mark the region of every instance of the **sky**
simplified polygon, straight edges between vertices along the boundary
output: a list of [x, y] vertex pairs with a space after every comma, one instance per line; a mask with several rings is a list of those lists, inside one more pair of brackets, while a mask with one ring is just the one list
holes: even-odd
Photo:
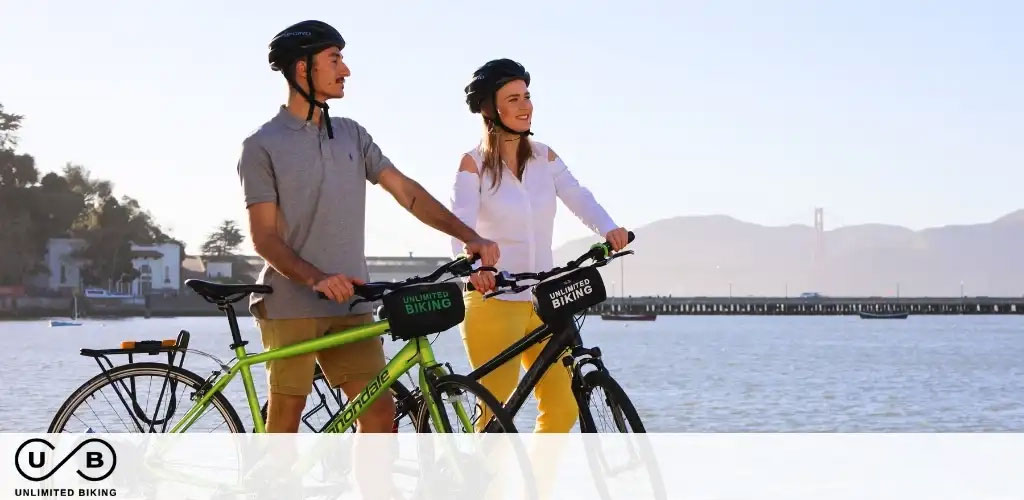
[[[523, 63], [532, 75], [535, 139], [552, 146], [622, 227], [635, 227], [673, 216], [723, 214], [764, 225], [812, 224], [814, 207], [824, 207], [826, 228], [863, 223], [889, 223], [915, 228], [987, 222], [1024, 207], [1024, 31], [1024, 2], [748, 1], [335, 2], [149, 2], [0, 0], [1, 102], [9, 112], [25, 115], [19, 150], [34, 156], [41, 172], [58, 171], [70, 160], [115, 183], [115, 193], [134, 197], [193, 254], [222, 219], [246, 220], [236, 167], [242, 139], [274, 115], [286, 97], [286, 82], [267, 65], [267, 43], [283, 27], [308, 18], [333, 24], [346, 38], [345, 58], [352, 71], [343, 100], [331, 102], [331, 115], [360, 121], [395, 165], [447, 205], [460, 157], [480, 140], [480, 117], [469, 113], [462, 91], [474, 69], [491, 58], [510, 57]], [[379, 188], [368, 185], [367, 255], [447, 255], [448, 238], [420, 224]], [[588, 235], [588, 230], [562, 206], [555, 227], [555, 244]]]

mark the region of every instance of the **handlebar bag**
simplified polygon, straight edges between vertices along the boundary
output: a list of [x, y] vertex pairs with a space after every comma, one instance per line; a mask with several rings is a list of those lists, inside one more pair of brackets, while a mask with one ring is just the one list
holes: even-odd
[[382, 302], [392, 335], [397, 338], [405, 340], [445, 331], [461, 323], [465, 315], [465, 307], [460, 286], [452, 281], [444, 283], [433, 283], [403, 287], [384, 296]]
[[585, 311], [589, 308], [606, 300], [606, 291], [599, 271], [593, 267], [582, 268], [543, 282], [533, 287], [533, 306], [539, 318], [547, 324], [557, 323], [571, 319], [574, 315]]

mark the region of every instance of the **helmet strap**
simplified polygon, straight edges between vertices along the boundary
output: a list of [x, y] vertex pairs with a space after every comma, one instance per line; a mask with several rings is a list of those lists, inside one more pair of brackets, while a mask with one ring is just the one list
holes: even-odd
[[502, 121], [497, 108], [497, 92], [495, 92], [492, 100], [492, 105], [494, 114], [494, 118], [492, 121], [498, 125], [502, 130], [510, 134], [518, 135], [524, 138], [534, 134], [529, 130], [522, 132], [516, 131], [506, 126]]
[[315, 107], [321, 108], [322, 114], [322, 120], [326, 125], [329, 140], [334, 138], [332, 126], [328, 111], [329, 109], [328, 103], [315, 100], [315, 89], [312, 75], [313, 55], [309, 54], [306, 58], [306, 79], [309, 90], [308, 93], [301, 88], [292, 77], [287, 77], [287, 80], [291, 87], [307, 100], [310, 104], [306, 120], [307, 122], [312, 121]]

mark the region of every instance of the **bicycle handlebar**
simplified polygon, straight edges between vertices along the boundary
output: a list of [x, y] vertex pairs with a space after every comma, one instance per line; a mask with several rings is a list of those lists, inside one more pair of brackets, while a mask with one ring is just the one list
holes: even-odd
[[[495, 286], [504, 290], [496, 290], [488, 293], [483, 296], [488, 298], [507, 293], [519, 293], [547, 279], [579, 268], [587, 259], [596, 261], [589, 267], [600, 267], [606, 265], [609, 261], [619, 257], [632, 254], [632, 251], [621, 251], [613, 254], [610, 243], [605, 242], [592, 245], [588, 251], [576, 259], [569, 262], [564, 266], [537, 273], [530, 272], [518, 273], [499, 272], [495, 274]], [[518, 284], [519, 280], [532, 280], [537, 282], [525, 285]], [[634, 242], [635, 236], [631, 230], [628, 234], [628, 243]]]
[[[380, 299], [388, 292], [412, 285], [435, 282], [447, 273], [457, 276], [467, 274], [472, 271], [472, 264], [476, 262], [478, 256], [469, 256], [463, 255], [439, 267], [429, 275], [423, 277], [415, 276], [399, 282], [370, 282], [363, 284], [353, 284], [354, 294], [362, 298], [352, 302], [351, 306], [365, 302], [372, 302]], [[330, 300], [329, 296], [317, 290], [317, 296], [323, 300]]]

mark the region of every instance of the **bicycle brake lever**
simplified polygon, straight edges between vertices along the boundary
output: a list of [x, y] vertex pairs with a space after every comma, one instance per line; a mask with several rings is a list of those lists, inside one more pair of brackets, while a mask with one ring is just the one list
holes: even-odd
[[595, 267], [602, 267], [606, 265], [616, 258], [622, 257], [628, 255], [632, 255], [635, 253], [631, 250], [627, 250], [625, 251], [621, 251], [612, 255], [607, 258], [600, 261], [596, 262], [591, 266]]
[[370, 300], [364, 298], [362, 299], [358, 299], [351, 302], [349, 308], [350, 311], [354, 309], [355, 306], [359, 304], [364, 303], [370, 302]]

